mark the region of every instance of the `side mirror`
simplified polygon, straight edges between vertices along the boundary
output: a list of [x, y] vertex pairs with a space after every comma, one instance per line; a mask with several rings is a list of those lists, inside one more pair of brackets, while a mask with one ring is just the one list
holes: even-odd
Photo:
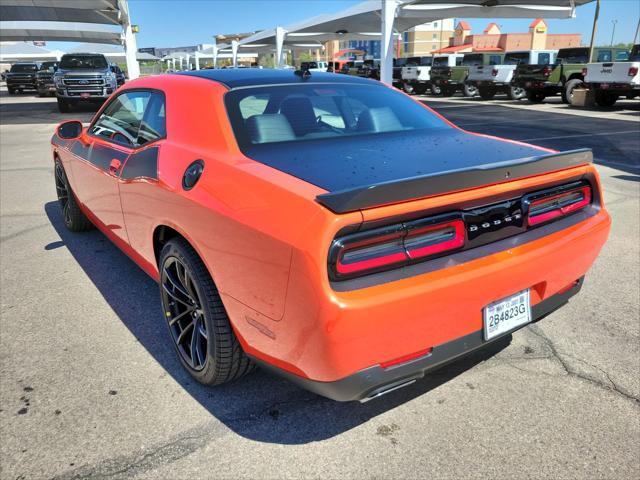
[[56, 132], [59, 137], [63, 139], [73, 139], [77, 138], [81, 135], [83, 128], [82, 122], [76, 120], [72, 120], [61, 123], [58, 127]]

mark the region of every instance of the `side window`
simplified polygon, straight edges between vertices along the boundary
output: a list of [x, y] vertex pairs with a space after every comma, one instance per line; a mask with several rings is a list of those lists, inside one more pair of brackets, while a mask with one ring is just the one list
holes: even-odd
[[260, 115], [264, 113], [266, 109], [269, 99], [269, 94], [259, 94], [245, 97], [239, 102], [239, 106], [242, 117], [246, 120], [248, 118], [254, 115]]
[[133, 147], [137, 146], [138, 133], [147, 105], [152, 94], [151, 92], [138, 91], [134, 91], [119, 95], [110, 102], [90, 129], [90, 134], [107, 139]]
[[610, 50], [599, 50], [596, 62], [608, 62], [612, 61], [612, 51]]
[[457, 57], [455, 60], [455, 65], [458, 66], [462, 65], [463, 58], [461, 57]]
[[497, 55], [491, 55], [490, 58], [490, 65], [499, 65], [501, 62], [501, 57]]
[[157, 140], [166, 136], [166, 116], [164, 95], [154, 92], [149, 101], [142, 121], [139, 130], [137, 140], [137, 145], [140, 146]]
[[549, 64], [551, 63], [550, 54], [551, 53], [539, 53], [538, 56], [537, 64], [544, 65]]
[[333, 127], [341, 129], [345, 128], [344, 120], [332, 96], [321, 96], [316, 96], [310, 97], [315, 116], [320, 121], [325, 123]]

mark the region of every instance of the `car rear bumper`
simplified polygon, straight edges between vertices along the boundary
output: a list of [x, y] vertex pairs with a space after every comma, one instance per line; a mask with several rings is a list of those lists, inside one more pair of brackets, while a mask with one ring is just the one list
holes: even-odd
[[[255, 358], [254, 359], [258, 364], [271, 371], [310, 391], [337, 401], [351, 401], [356, 400], [364, 402], [409, 385], [429, 373], [453, 361], [457, 360], [502, 338], [526, 326], [524, 325], [488, 341], [484, 340], [483, 329], [478, 330], [459, 338], [434, 346], [430, 352], [419, 358], [388, 368], [383, 368], [379, 365], [370, 367], [338, 380], [328, 382], [316, 381], [297, 375]], [[538, 321], [559, 308], [580, 291], [584, 278], [578, 278], [570, 289], [551, 296], [532, 307], [532, 322]]]
[[622, 83], [591, 82], [590, 81], [589, 86], [596, 90], [608, 91], [612, 93], [617, 93], [619, 92], [623, 94], [632, 93], [640, 93], [640, 84]]
[[223, 299], [245, 352], [251, 356], [311, 382], [332, 383], [385, 363], [474, 334], [483, 328], [483, 309], [491, 303], [526, 289], [531, 291], [531, 305], [534, 310], [587, 273], [608, 237], [611, 221], [607, 212], [598, 204], [587, 210], [517, 236], [427, 262], [349, 280], [324, 284], [312, 255], [302, 250], [293, 252], [286, 301], [282, 318], [271, 319], [223, 293]]

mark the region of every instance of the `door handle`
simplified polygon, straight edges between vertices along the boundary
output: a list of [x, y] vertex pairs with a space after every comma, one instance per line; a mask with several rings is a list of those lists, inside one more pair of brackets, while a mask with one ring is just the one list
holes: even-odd
[[109, 166], [109, 173], [115, 176], [117, 173], [121, 165], [121, 161], [117, 159], [112, 159]]

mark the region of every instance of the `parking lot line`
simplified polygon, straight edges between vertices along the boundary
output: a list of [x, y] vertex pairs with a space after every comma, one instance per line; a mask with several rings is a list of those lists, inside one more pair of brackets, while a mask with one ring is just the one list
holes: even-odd
[[548, 140], [562, 139], [583, 137], [604, 136], [617, 135], [621, 135], [635, 134], [639, 133], [637, 129], [635, 130], [619, 131], [611, 132], [589, 133], [580, 134], [574, 135], [570, 135], [547, 137], [540, 137], [534, 138], [524, 139], [521, 141], [530, 142]]

